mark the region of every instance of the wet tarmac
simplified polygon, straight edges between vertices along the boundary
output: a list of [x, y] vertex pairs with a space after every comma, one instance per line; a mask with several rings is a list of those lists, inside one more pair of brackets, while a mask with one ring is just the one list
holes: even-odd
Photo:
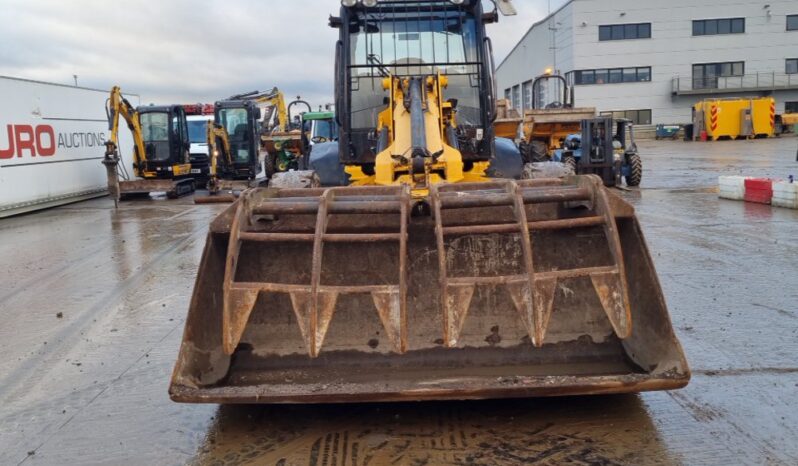
[[720, 200], [714, 190], [719, 174], [737, 174], [777, 176], [798, 175], [795, 137], [774, 140], [708, 143], [640, 142], [646, 170], [642, 189], [621, 193], [636, 205], [656, 264], [673, 321], [693, 370], [693, 381], [684, 390], [636, 395], [469, 402], [311, 406], [228, 406], [175, 404], [168, 399], [167, 389], [209, 220], [224, 207], [219, 205], [194, 206], [190, 199], [127, 202], [116, 212], [110, 199], [99, 199], [0, 221], [0, 465], [109, 464], [119, 465], [228, 464], [322, 465], [441, 464], [664, 464], [798, 464], [798, 211]]

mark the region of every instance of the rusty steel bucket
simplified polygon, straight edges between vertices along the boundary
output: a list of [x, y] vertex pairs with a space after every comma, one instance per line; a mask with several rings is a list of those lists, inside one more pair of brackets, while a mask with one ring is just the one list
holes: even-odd
[[603, 187], [600, 179], [591, 175], [552, 179], [440, 185], [432, 188], [428, 198], [420, 204], [405, 186], [248, 190], [211, 224], [170, 389], [171, 399], [181, 402], [234, 403], [296, 403], [466, 399], [634, 392], [681, 388], [691, 377], [683, 352], [675, 337], [654, 267], [632, 207]]

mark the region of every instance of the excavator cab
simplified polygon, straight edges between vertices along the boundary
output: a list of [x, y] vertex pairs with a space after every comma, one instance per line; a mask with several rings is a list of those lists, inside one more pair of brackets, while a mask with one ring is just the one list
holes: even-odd
[[221, 178], [233, 180], [251, 180], [263, 171], [259, 156], [260, 138], [259, 130], [260, 126], [261, 112], [256, 103], [250, 100], [223, 100], [215, 103], [214, 116], [214, 122], [224, 128], [227, 132], [230, 152], [229, 157], [219, 157], [217, 170]]
[[145, 150], [145, 158], [137, 164], [134, 162], [134, 171], [142, 173], [144, 178], [154, 178], [167, 179], [190, 174], [190, 161], [189, 156], [190, 144], [186, 116], [184, 108], [178, 105], [168, 106], [141, 106], [137, 108]]
[[[632, 206], [603, 187], [596, 175], [524, 180], [491, 177], [486, 169], [495, 152], [492, 124], [496, 105], [491, 48], [485, 25], [496, 21], [499, 13], [483, 11], [480, 0], [394, 0], [383, 2], [349, 2], [330, 23], [341, 33], [336, 46], [336, 119], [341, 129], [336, 155], [350, 177], [346, 186], [262, 188], [248, 190], [211, 223], [170, 388], [173, 401], [208, 403], [308, 403], [464, 399], [634, 392], [678, 388], [689, 382], [689, 369], [670, 323], [662, 292]], [[497, 10], [510, 11], [509, 0], [496, 0]]]

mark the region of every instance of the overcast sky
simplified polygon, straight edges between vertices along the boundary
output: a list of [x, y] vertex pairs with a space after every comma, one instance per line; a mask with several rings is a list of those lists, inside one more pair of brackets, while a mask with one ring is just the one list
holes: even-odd
[[[333, 81], [333, 53], [337, 32], [326, 25], [329, 14], [338, 12], [339, 0], [132, 0], [120, 1], [98, 0], [0, 0], [3, 21], [0, 27], [0, 75], [71, 84], [75, 74], [81, 86], [105, 89], [119, 83], [123, 91], [140, 94], [142, 103], [167, 103], [210, 102], [237, 93], [277, 86], [289, 96], [300, 95], [315, 105], [331, 101]], [[488, 27], [494, 43], [497, 61], [501, 61], [532, 23], [546, 16], [549, 0], [513, 0], [520, 14]], [[566, 0], [551, 0], [551, 9], [559, 7]]]

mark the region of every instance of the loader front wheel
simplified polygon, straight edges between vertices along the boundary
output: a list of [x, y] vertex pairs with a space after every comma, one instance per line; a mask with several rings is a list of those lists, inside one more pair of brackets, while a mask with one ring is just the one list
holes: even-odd
[[629, 166], [629, 175], [625, 177], [626, 184], [631, 187], [635, 187], [639, 186], [642, 180], [642, 174], [643, 170], [642, 165], [642, 161], [639, 154], [635, 153], [628, 155], [627, 159]]

